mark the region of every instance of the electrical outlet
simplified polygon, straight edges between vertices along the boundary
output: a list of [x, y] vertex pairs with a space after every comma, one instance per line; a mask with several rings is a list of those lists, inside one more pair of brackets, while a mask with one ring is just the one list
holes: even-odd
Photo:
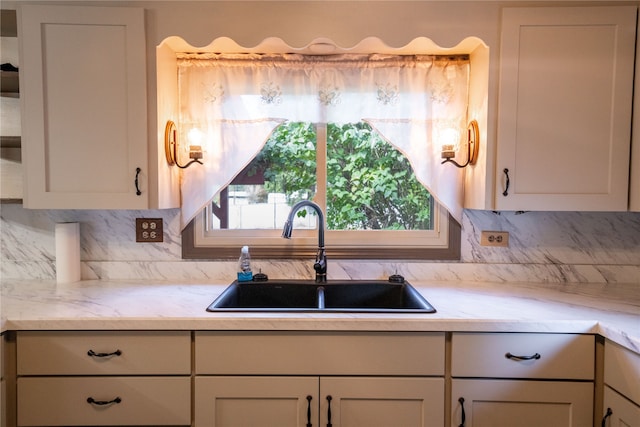
[[502, 247], [509, 247], [509, 233], [502, 231], [481, 231], [481, 238], [480, 242], [481, 246]]
[[163, 220], [160, 218], [136, 218], [136, 242], [163, 242]]

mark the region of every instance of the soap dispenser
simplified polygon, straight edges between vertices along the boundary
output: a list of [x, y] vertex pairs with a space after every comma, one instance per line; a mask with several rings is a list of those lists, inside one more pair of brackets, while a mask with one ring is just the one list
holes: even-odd
[[238, 282], [242, 282], [251, 281], [253, 278], [251, 267], [251, 259], [248, 246], [242, 246], [241, 253], [239, 258], [237, 278]]

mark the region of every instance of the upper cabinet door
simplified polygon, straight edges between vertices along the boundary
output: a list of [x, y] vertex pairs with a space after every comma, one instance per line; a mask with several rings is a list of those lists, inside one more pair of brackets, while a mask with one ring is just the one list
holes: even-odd
[[524, 210], [627, 211], [628, 193], [636, 21], [637, 11], [635, 6], [620, 7], [508, 8], [504, 10], [502, 23], [496, 183], [496, 210]]
[[144, 10], [138, 8], [23, 5], [19, 10], [20, 86], [22, 105], [22, 159], [24, 166], [24, 206], [29, 208], [102, 209], [138, 209], [148, 207], [147, 181], [148, 173], [146, 86], [146, 52], [144, 26]]
[[636, 56], [636, 68], [634, 91], [634, 100], [632, 134], [631, 169], [630, 173], [629, 206], [630, 211], [640, 212], [640, 34], [638, 34], [636, 44], [636, 52], [639, 52]]

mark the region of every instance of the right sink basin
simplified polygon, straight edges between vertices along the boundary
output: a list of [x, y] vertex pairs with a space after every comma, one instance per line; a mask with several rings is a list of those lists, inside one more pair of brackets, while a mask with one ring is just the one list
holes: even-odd
[[406, 281], [396, 282], [377, 280], [364, 281], [348, 280], [331, 280], [326, 283], [316, 283], [312, 280], [271, 280], [264, 282], [233, 282], [223, 292], [206, 310], [213, 312], [225, 311], [246, 312], [334, 312], [383, 313], [435, 313], [435, 308]]
[[367, 281], [363, 282], [343, 282], [336, 284], [327, 284], [324, 288], [324, 305], [327, 310], [361, 311], [368, 312], [376, 311], [385, 312], [435, 312], [434, 308], [408, 283], [393, 283], [382, 281]]

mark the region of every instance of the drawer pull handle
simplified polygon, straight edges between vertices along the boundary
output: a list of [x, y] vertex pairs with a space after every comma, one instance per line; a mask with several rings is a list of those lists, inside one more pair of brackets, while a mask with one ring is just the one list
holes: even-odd
[[466, 416], [464, 407], [464, 403], [465, 399], [462, 397], [461, 396], [458, 400], [461, 406], [461, 425], [460, 423], [459, 427], [465, 427], [466, 420]]
[[331, 409], [331, 403], [332, 397], [331, 395], [327, 395], [326, 399], [328, 403], [327, 418], [327, 427], [332, 427], [331, 416], [332, 418]]
[[141, 168], [137, 167], [136, 169], [136, 173], [134, 182], [137, 196], [140, 196], [142, 193], [139, 186], [139, 176], [141, 172]]
[[115, 399], [108, 401], [100, 401], [96, 400], [91, 397], [87, 397], [87, 403], [94, 405], [102, 406], [107, 405], [113, 404], [117, 404], [121, 403], [122, 399], [120, 397], [116, 397]]
[[502, 194], [506, 197], [509, 193], [508, 194], [510, 184], [509, 171], [510, 170], [506, 168], [503, 170], [504, 176], [505, 174], [506, 180], [505, 189]]
[[306, 427], [312, 427], [311, 418], [311, 406], [312, 396], [308, 395], [306, 398], [308, 402], [307, 413], [307, 422]]
[[612, 414], [613, 416], [613, 412], [611, 408], [607, 408], [606, 414], [602, 420], [601, 427], [606, 427], [606, 422], [608, 417], [609, 418]]
[[87, 351], [88, 356], [101, 358], [115, 356], [120, 356], [122, 353], [119, 349], [115, 351], [110, 353], [97, 353], [92, 350]]
[[530, 356], [522, 356], [514, 355], [509, 352], [505, 354], [505, 357], [509, 359], [522, 360], [537, 360], [541, 358], [541, 356], [538, 352]]

